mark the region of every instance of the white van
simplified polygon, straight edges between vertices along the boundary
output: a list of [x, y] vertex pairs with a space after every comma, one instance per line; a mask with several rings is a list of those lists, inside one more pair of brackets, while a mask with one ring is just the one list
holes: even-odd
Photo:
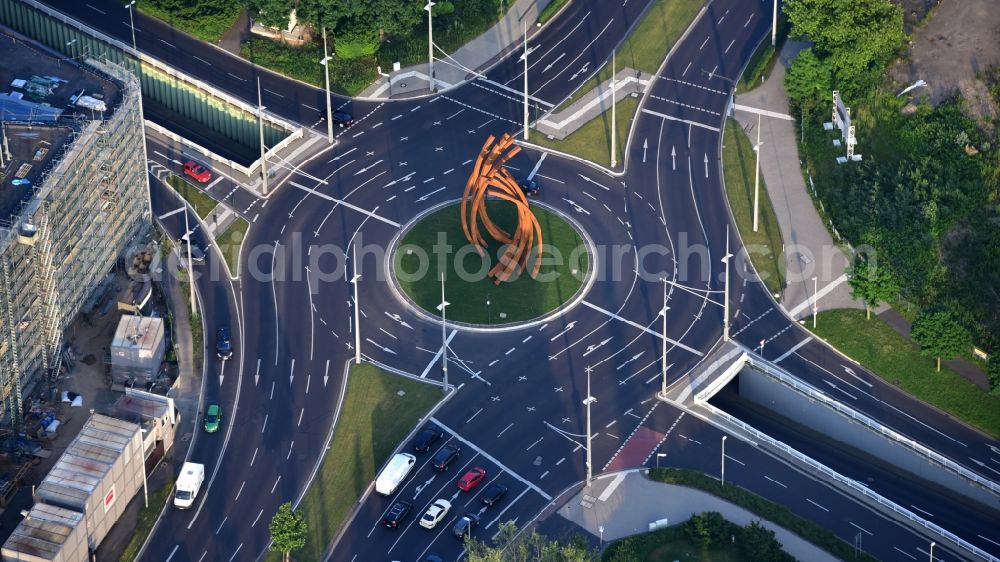
[[187, 509], [192, 506], [204, 481], [205, 472], [204, 465], [190, 462], [185, 462], [178, 477], [175, 489], [174, 506], [180, 509]]
[[375, 491], [380, 494], [387, 496], [392, 495], [409, 474], [416, 463], [416, 456], [406, 453], [398, 453], [390, 460], [375, 481]]

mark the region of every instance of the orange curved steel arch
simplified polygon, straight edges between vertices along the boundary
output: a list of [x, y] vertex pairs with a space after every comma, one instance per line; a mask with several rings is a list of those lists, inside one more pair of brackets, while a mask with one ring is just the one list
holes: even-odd
[[[504, 166], [507, 161], [520, 152], [521, 147], [514, 145], [515, 138], [506, 133], [498, 142], [492, 134], [487, 138], [481, 149], [465, 187], [460, 206], [462, 230], [466, 238], [481, 255], [485, 254], [486, 241], [479, 229], [480, 224], [493, 239], [506, 246], [497, 264], [490, 269], [489, 275], [495, 278], [494, 283], [498, 285], [526, 268], [533, 249], [538, 247], [529, 273], [533, 279], [538, 275], [544, 246], [540, 225], [530, 209], [527, 198], [515, 179]], [[493, 197], [513, 203], [516, 207], [518, 220], [513, 235], [500, 228], [487, 214], [485, 204], [488, 196]]]

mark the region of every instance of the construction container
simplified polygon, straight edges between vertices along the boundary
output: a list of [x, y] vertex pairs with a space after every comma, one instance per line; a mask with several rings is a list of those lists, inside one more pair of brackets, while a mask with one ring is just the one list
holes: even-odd
[[143, 440], [140, 425], [99, 414], [93, 414], [35, 491], [35, 500], [83, 513], [86, 526], [89, 547], [95, 550], [121, 515], [129, 502], [144, 484]]
[[144, 386], [155, 381], [165, 354], [164, 323], [162, 318], [127, 315], [123, 315], [120, 320], [111, 347], [111, 372], [113, 384]]
[[87, 534], [82, 513], [37, 502], [15, 529], [0, 551], [3, 562], [86, 562], [88, 558]]

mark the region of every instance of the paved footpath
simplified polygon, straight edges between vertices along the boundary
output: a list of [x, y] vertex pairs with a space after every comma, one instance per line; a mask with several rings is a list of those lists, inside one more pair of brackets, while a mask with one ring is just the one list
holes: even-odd
[[[694, 514], [710, 511], [719, 512], [726, 519], [743, 527], [757, 520], [765, 527], [773, 531], [784, 550], [797, 559], [813, 562], [834, 562], [838, 559], [795, 534], [768, 521], [763, 520], [749, 511], [704, 492], [686, 487], [655, 482], [648, 479], [642, 471], [630, 471], [604, 476], [595, 480], [591, 490], [582, 490], [556, 512], [595, 536], [602, 534], [605, 542], [636, 534], [647, 532], [649, 523], [667, 518], [672, 526], [687, 520]], [[601, 525], [605, 530], [600, 533]]]
[[[787, 260], [787, 277], [789, 281], [779, 301], [794, 318], [803, 318], [812, 314], [813, 276], [818, 276], [818, 309], [825, 310], [840, 308], [863, 308], [863, 304], [851, 297], [845, 274], [849, 259], [834, 243], [828, 230], [817, 212], [804, 180], [797, 149], [795, 125], [790, 116], [789, 102], [784, 89], [785, 67], [804, 44], [787, 41], [771, 74], [762, 85], [736, 97], [735, 117], [748, 134], [752, 142], [756, 141], [758, 118], [760, 114], [761, 152], [761, 173], [778, 220], [785, 248], [800, 247], [803, 257], [794, 252]], [[770, 112], [761, 114], [743, 107]], [[817, 122], [808, 126], [822, 126]]]

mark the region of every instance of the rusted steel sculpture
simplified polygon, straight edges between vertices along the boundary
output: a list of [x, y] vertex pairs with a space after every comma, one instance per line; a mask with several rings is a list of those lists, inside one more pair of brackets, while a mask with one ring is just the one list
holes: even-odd
[[[527, 198], [517, 182], [503, 165], [520, 151], [520, 147], [514, 145], [514, 138], [506, 133], [498, 142], [492, 134], [485, 142], [466, 185], [460, 206], [462, 227], [467, 240], [475, 246], [480, 255], [485, 255], [486, 242], [479, 229], [479, 221], [494, 240], [506, 245], [498, 263], [491, 268], [489, 275], [495, 278], [495, 285], [508, 280], [515, 274], [526, 269], [537, 239], [537, 249], [530, 272], [532, 278], [537, 277], [541, 263], [543, 244], [540, 226], [536, 218], [529, 208]], [[518, 221], [513, 235], [503, 230], [492, 221], [486, 211], [485, 204], [487, 196], [511, 202], [516, 206]]]

